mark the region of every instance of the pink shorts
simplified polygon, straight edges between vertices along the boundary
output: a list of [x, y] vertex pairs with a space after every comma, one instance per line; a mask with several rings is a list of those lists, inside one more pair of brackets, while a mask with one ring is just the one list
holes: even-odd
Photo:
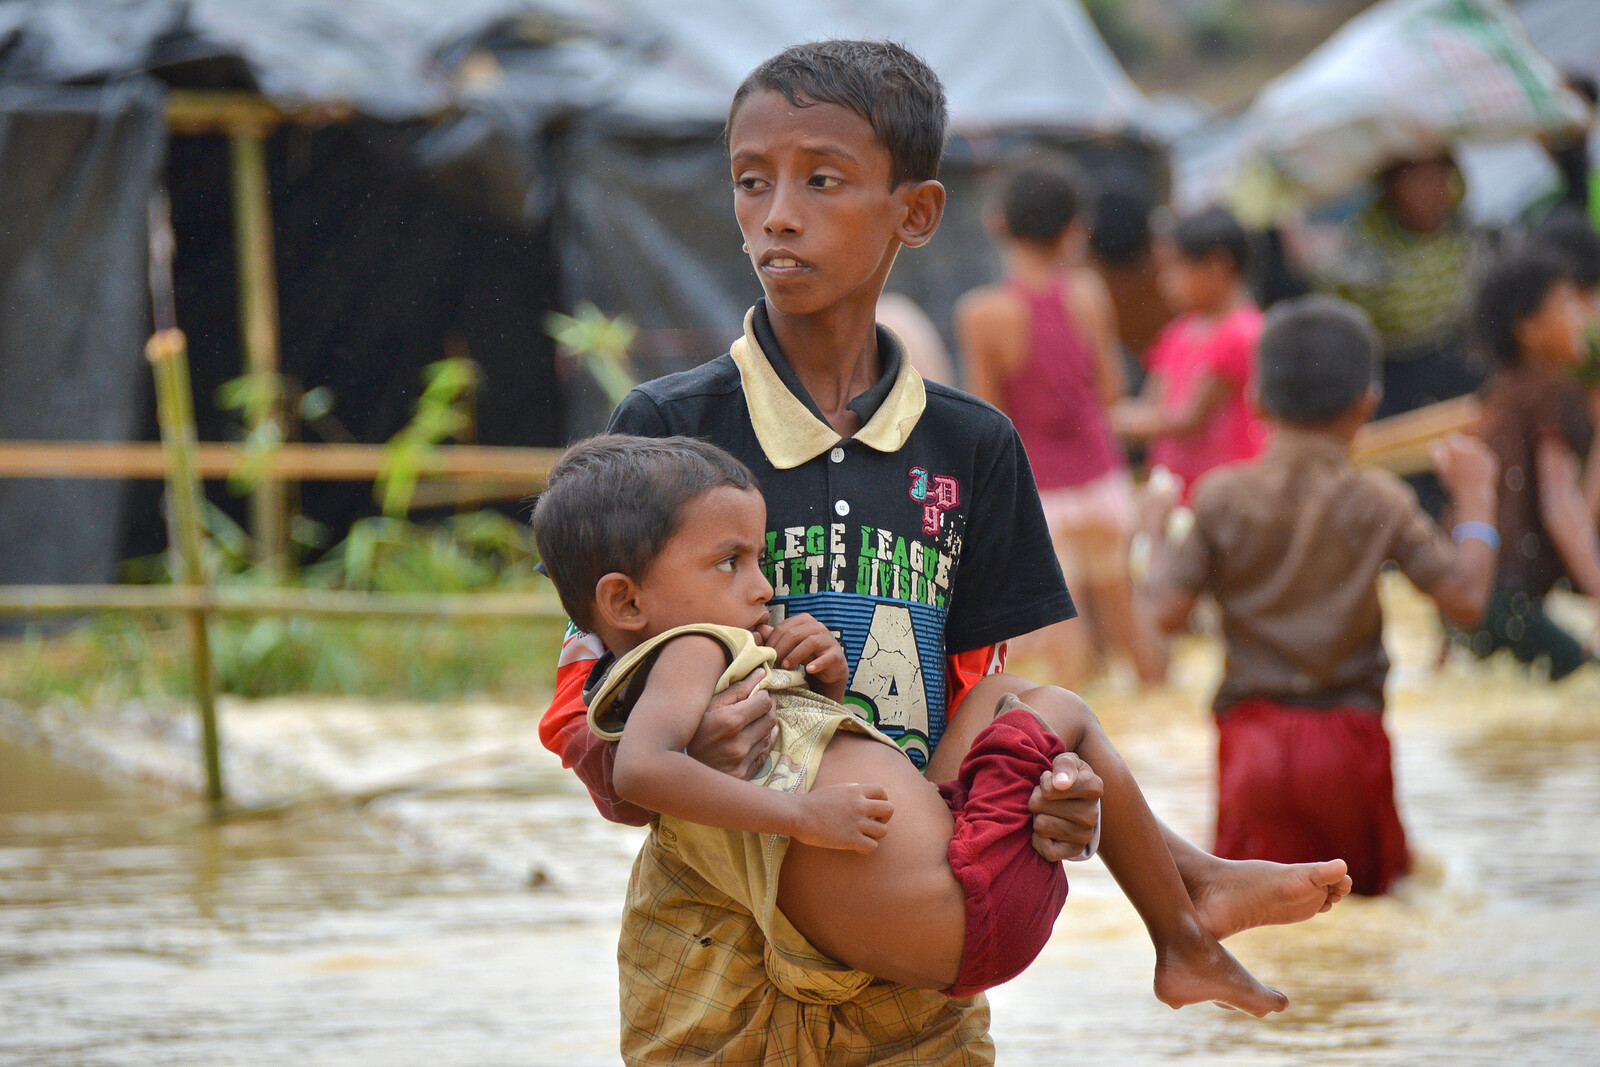
[[1069, 587], [1076, 581], [1093, 583], [1126, 573], [1126, 544], [1137, 522], [1131, 476], [1125, 468], [1118, 468], [1078, 486], [1041, 490], [1039, 494], [1048, 528]]
[[1049, 938], [1067, 895], [1067, 880], [1061, 863], [1045, 861], [1032, 847], [1033, 819], [1027, 803], [1042, 774], [1066, 746], [1027, 709], [1013, 709], [999, 716], [979, 733], [961, 765], [957, 779], [938, 786], [956, 820], [948, 852], [952, 871], [962, 885], [965, 905], [965, 937], [958, 978], [945, 994], [952, 997], [966, 997], [1015, 977], [1036, 958]]

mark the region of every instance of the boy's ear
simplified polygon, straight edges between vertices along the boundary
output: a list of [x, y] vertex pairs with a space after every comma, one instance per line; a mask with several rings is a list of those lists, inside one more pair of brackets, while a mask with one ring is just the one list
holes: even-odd
[[639, 588], [632, 578], [619, 572], [610, 572], [601, 577], [595, 587], [595, 614], [600, 622], [617, 630], [630, 632], [643, 629], [649, 622], [640, 602]]
[[919, 247], [927, 243], [935, 233], [941, 221], [946, 201], [946, 191], [943, 185], [934, 179], [918, 182], [906, 182], [897, 191], [907, 209], [899, 227], [898, 237], [901, 243], [908, 247]]

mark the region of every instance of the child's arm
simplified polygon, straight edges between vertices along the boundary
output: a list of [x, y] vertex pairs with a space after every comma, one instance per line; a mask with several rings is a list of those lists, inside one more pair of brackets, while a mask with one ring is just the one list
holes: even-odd
[[[1230, 391], [1229, 382], [1219, 374], [1205, 373], [1181, 408], [1167, 413], [1161, 409], [1158, 397], [1148, 388], [1138, 399], [1118, 402], [1112, 409], [1113, 428], [1125, 439], [1139, 441], [1161, 436], [1189, 436], [1205, 428], [1218, 413], [1227, 399]], [[1158, 382], [1159, 378], [1152, 378], [1152, 383]]]
[[831, 633], [822, 624], [809, 614], [803, 613], [787, 617], [777, 626], [764, 626], [758, 632], [759, 641], [776, 652], [778, 666], [793, 670], [804, 664], [811, 689], [836, 702], [842, 702], [846, 687], [848, 667], [843, 650]]
[[1026, 356], [1015, 342], [1025, 331], [1025, 325], [1019, 319], [1014, 299], [1003, 291], [991, 286], [967, 292], [958, 301], [954, 310], [954, 327], [964, 369], [964, 384], [968, 392], [1002, 410], [1005, 406], [1004, 385], [1015, 374]]
[[[1429, 451], [1435, 471], [1451, 499], [1457, 524], [1456, 531], [1470, 531], [1474, 525], [1491, 533], [1496, 517], [1496, 485], [1499, 461], [1482, 441], [1457, 433], [1435, 442]], [[1483, 535], [1459, 538], [1455, 561], [1450, 570], [1426, 591], [1446, 618], [1457, 624], [1470, 627], [1481, 621], [1495, 579], [1497, 550]]]
[[684, 753], [728, 659], [722, 646], [710, 638], [690, 635], [669, 642], [659, 652], [643, 691], [629, 715], [615, 758], [612, 781], [620, 797], [648, 809], [704, 825], [745, 832], [785, 834], [810, 845], [861, 852], [874, 852], [894, 811], [881, 785], [837, 784], [800, 795], [780, 792], [712, 770]]
[[1069, 290], [1069, 311], [1095, 356], [1097, 381], [1102, 402], [1108, 407], [1127, 395], [1127, 382], [1121, 359], [1115, 307], [1105, 282], [1092, 268], [1081, 267], [1073, 270]]
[[1560, 439], [1548, 434], [1539, 441], [1536, 454], [1538, 477], [1538, 504], [1543, 525], [1565, 566], [1568, 576], [1579, 591], [1600, 602], [1600, 538], [1590, 517], [1589, 509], [1580, 486], [1580, 464], [1577, 455]]

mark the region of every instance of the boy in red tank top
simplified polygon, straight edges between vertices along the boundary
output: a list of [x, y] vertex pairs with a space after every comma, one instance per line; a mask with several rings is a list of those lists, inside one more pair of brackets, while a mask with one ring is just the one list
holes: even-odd
[[1072, 619], [1041, 631], [1038, 646], [1061, 684], [1071, 685], [1094, 671], [1098, 646], [1127, 656], [1142, 683], [1157, 684], [1165, 677], [1165, 654], [1153, 631], [1137, 611], [1128, 569], [1128, 543], [1134, 524], [1133, 492], [1126, 460], [1110, 426], [1109, 407], [1126, 393], [1117, 345], [1115, 312], [1103, 280], [1082, 262], [1088, 228], [1079, 210], [1083, 183], [1076, 169], [1062, 160], [1021, 165], [1003, 178], [988, 226], [1006, 264], [1002, 281], [967, 292], [955, 307], [955, 326], [969, 391], [1004, 411], [1015, 425], [1032, 466], [1057, 556], [1087, 627]]

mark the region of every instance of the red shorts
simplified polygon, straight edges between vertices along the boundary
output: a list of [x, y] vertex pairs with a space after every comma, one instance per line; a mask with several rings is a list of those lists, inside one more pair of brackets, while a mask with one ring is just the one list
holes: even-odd
[[977, 736], [954, 781], [938, 786], [956, 820], [948, 854], [952, 870], [962, 886], [965, 900], [965, 938], [959, 974], [954, 985], [943, 991], [950, 997], [966, 997], [1013, 978], [1034, 960], [1049, 938], [1067, 895], [1067, 882], [1062, 863], [1045, 861], [1032, 847], [1032, 816], [1027, 803], [1043, 772], [1066, 746], [1027, 709], [1014, 709], [999, 716]]
[[1347, 862], [1356, 894], [1382, 894], [1412, 866], [1403, 829], [1396, 809], [1391, 746], [1379, 714], [1367, 709], [1295, 707], [1253, 697], [1230, 707], [1219, 717], [1217, 855], [1229, 859], [1262, 859], [1292, 863], [1342, 858]]

